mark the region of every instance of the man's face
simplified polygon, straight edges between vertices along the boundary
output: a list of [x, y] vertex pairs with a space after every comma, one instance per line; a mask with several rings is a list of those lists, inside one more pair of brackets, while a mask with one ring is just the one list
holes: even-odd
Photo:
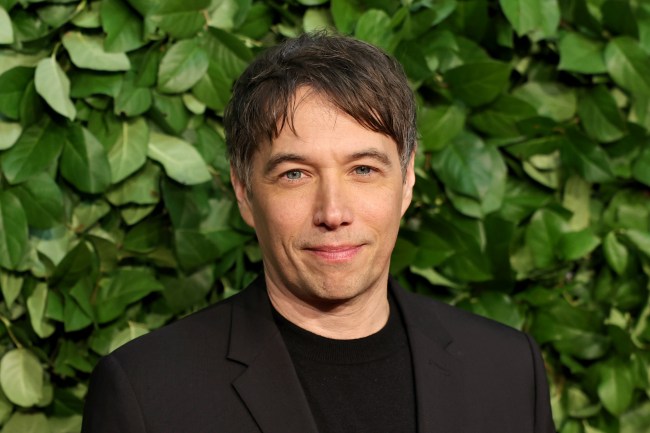
[[303, 89], [298, 92], [294, 121], [295, 133], [288, 127], [283, 128], [278, 138], [270, 144], [262, 145], [253, 157], [250, 194], [236, 176], [232, 177], [243, 219], [255, 229], [262, 252], [268, 290], [310, 305], [346, 302], [363, 296], [374, 290], [385, 290], [391, 253], [395, 243], [401, 218], [410, 203], [414, 181], [413, 158], [409, 163], [405, 178], [402, 172], [396, 143], [389, 137], [366, 129], [315, 93], [309, 93]]

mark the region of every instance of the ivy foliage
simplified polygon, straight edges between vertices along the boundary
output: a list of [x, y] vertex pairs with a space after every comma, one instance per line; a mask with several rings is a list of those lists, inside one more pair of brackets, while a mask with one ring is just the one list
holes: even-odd
[[89, 373], [99, 358], [124, 343], [239, 290], [261, 273], [260, 253], [251, 230], [240, 220], [229, 185], [221, 119], [232, 84], [256, 53], [284, 38], [320, 28], [331, 28], [381, 46], [401, 60], [418, 97], [420, 141], [415, 194], [393, 256], [392, 271], [405, 286], [530, 332], [544, 348], [556, 425], [561, 433], [638, 433], [650, 430], [650, 297], [650, 4], [638, 0], [295, 0], [285, 2], [250, 0], [0, 0], [0, 321], [0, 422], [3, 433], [77, 433]]

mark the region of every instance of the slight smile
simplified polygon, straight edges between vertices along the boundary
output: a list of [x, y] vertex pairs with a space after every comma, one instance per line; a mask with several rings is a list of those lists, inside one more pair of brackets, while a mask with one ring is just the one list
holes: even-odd
[[359, 245], [324, 245], [309, 247], [304, 250], [311, 252], [319, 258], [327, 262], [334, 263], [339, 263], [348, 261], [358, 254], [358, 252], [363, 248], [363, 244]]

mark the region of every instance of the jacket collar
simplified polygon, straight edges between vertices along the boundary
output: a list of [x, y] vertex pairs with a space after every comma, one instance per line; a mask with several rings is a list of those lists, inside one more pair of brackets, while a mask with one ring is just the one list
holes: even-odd
[[[272, 310], [263, 279], [259, 279], [232, 300], [232, 319], [228, 359], [243, 364], [249, 367], [232, 384], [263, 432], [268, 433], [294, 431], [309, 433], [317, 433], [317, 428], [301, 385], [281, 335], [272, 317]], [[453, 355], [453, 340], [430, 306], [431, 301], [405, 291], [391, 278], [389, 288], [402, 314], [410, 344], [416, 393], [418, 433], [444, 432], [449, 433], [462, 432], [462, 417], [458, 416], [459, 408], [463, 407], [463, 388], [460, 362]]]
[[244, 364], [248, 367], [233, 383], [234, 388], [249, 410], [263, 433], [279, 433], [294, 432], [317, 433], [317, 429], [307, 400], [287, 349], [272, 316], [272, 310], [263, 279], [259, 278], [233, 300], [232, 309], [230, 341], [228, 359]]
[[418, 433], [442, 432], [447, 433], [459, 433], [467, 431], [463, 428], [464, 418], [461, 414], [465, 406], [462, 367], [455, 350], [452, 337], [435, 313], [433, 305], [437, 302], [409, 292], [399, 286], [392, 277], [389, 281], [389, 287], [401, 311], [409, 340], [413, 365], [416, 396]]

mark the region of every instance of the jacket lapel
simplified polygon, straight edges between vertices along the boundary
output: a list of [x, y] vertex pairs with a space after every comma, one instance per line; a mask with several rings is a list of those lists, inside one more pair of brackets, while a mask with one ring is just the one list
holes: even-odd
[[417, 406], [417, 424], [419, 433], [461, 433], [467, 431], [463, 428], [465, 407], [462, 368], [459, 360], [455, 357], [452, 339], [434, 313], [428, 301], [407, 292], [391, 279], [389, 286], [402, 313], [407, 331], [412, 355]]
[[265, 433], [285, 433], [289, 431], [312, 433], [317, 433], [316, 425], [287, 349], [272, 317], [271, 306], [262, 280], [258, 279], [239, 296], [233, 303], [230, 343], [228, 359], [246, 365], [247, 369], [232, 382], [234, 387], [260, 428]]

